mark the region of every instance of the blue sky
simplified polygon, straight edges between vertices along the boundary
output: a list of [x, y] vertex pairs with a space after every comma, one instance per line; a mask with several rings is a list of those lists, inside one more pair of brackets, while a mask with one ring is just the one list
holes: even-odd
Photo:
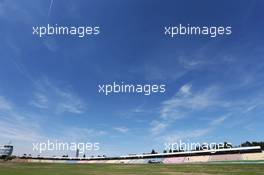
[[[181, 1], [165, 0], [108, 0], [88, 1], [82, 0], [54, 1], [49, 15], [50, 0], [29, 0], [25, 1], [13, 0], [1, 0], [0, 7], [0, 138], [2, 144], [12, 141], [17, 154], [32, 152], [32, 142], [50, 139], [54, 139], [71, 142], [100, 142], [101, 148], [99, 154], [115, 155], [146, 152], [153, 148], [162, 152], [165, 142], [180, 139], [192, 142], [215, 142], [228, 141], [235, 144], [248, 140], [263, 140], [264, 74], [263, 9], [264, 5], [263, 1], [222, 1], [212, 3], [208, 0], [197, 1], [193, 0]], [[208, 25], [232, 25], [232, 36], [211, 38], [197, 36], [193, 37], [169, 38], [164, 36], [164, 25], [177, 25], [181, 23], [201, 26]], [[50, 36], [40, 38], [32, 35], [32, 26], [49, 24], [64, 25], [96, 25], [100, 26], [101, 32], [97, 37], [78, 38], [74, 37]], [[114, 94], [107, 96], [98, 93], [98, 85], [115, 82], [141, 84], [166, 84], [166, 93], [147, 96], [140, 94]]]

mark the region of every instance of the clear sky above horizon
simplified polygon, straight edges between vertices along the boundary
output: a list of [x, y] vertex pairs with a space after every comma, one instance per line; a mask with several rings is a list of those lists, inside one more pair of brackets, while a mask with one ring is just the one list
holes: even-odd
[[[1, 0], [0, 6], [0, 144], [4, 144], [11, 140], [15, 147], [16, 154], [32, 152], [32, 142], [43, 141], [48, 139], [72, 142], [99, 142], [101, 149], [97, 154], [117, 155], [155, 150], [163, 151], [165, 141], [180, 140], [192, 142], [217, 142], [228, 141], [236, 145], [247, 140], [263, 140], [264, 104], [264, 24], [263, 15], [264, 1], [258, 0], [225, 1], [195, 0], [179, 1], [167, 0], [54, 0], [49, 14], [50, 0]], [[181, 23], [202, 26], [232, 25], [232, 36], [211, 38], [195, 36], [181, 37], [177, 39], [164, 36], [164, 25], [177, 25]], [[97, 37], [45, 36], [40, 38], [32, 35], [32, 26], [49, 24], [82, 26], [99, 25], [101, 30]], [[136, 84], [166, 84], [166, 93], [147, 96], [140, 94], [112, 94], [108, 96], [98, 93], [98, 85], [113, 82]]]

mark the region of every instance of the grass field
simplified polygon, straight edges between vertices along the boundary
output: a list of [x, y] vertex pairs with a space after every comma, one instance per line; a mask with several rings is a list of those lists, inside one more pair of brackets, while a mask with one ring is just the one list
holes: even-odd
[[140, 165], [119, 165], [97, 164], [57, 164], [17, 163], [0, 163], [0, 175], [207, 175], [211, 174], [228, 175], [257, 175], [264, 174], [264, 164], [195, 164], [173, 165], [156, 164]]

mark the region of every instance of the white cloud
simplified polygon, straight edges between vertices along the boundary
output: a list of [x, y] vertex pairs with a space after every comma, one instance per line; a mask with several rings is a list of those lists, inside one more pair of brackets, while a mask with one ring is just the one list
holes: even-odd
[[192, 85], [190, 84], [186, 84], [184, 85], [180, 88], [180, 89], [178, 93], [181, 95], [185, 96], [190, 95], [191, 95], [191, 89]]
[[143, 105], [139, 105], [141, 106], [138, 106], [130, 111], [133, 113], [142, 113], [149, 112], [143, 108]]
[[38, 140], [42, 138], [42, 137], [39, 133], [38, 129], [38, 125], [37, 125], [31, 122], [33, 121], [27, 120], [20, 121], [13, 118], [12, 117], [12, 121], [4, 121], [3, 118], [0, 122], [0, 136], [1, 140], [21, 141], [24, 141], [29, 142]]
[[116, 128], [112, 128], [115, 130], [122, 133], [126, 133], [130, 130], [128, 128], [124, 127], [114, 127]]
[[[78, 142], [80, 141], [91, 142], [93, 138], [96, 142], [98, 138], [107, 134], [105, 131], [93, 129], [94, 128], [84, 128], [72, 126], [66, 126], [59, 123], [52, 123], [52, 128], [51, 126], [47, 126], [41, 123], [46, 117], [40, 116], [36, 113], [30, 113], [30, 111], [25, 112], [19, 108], [14, 104], [11, 106], [6, 104], [11, 104], [11, 102], [7, 102], [4, 97], [0, 96], [1, 103], [4, 101], [2, 110], [0, 110], [0, 144], [9, 143], [7, 142], [11, 141], [15, 148], [14, 154], [18, 155], [22, 155], [23, 153], [32, 154], [36, 155], [39, 152], [34, 152], [32, 143], [46, 142], [49, 140], [56, 140], [68, 142]], [[43, 102], [47, 101], [43, 96], [37, 95], [38, 99]], [[62, 153], [54, 152], [48, 152], [47, 155], [52, 155], [50, 154], [58, 155], [62, 155]], [[50, 130], [54, 129], [54, 131]]]
[[2, 96], [0, 96], [0, 110], [11, 110], [12, 108], [12, 107], [11, 103]]
[[231, 115], [229, 114], [225, 115], [224, 115], [214, 119], [210, 122], [211, 123], [209, 124], [214, 126], [222, 124], [225, 120], [226, 122], [226, 119]]
[[94, 139], [97, 140], [99, 136], [100, 137], [103, 136], [107, 134], [107, 132], [102, 130], [97, 130], [90, 128], [84, 128], [78, 127], [72, 126], [74, 127], [59, 126], [60, 130], [57, 134], [57, 139], [60, 139], [68, 141], [77, 141], [75, 142], [81, 141], [85, 141], [87, 142], [92, 140], [90, 139]]
[[183, 56], [178, 59], [178, 60], [180, 64], [182, 64], [183, 67], [188, 70], [195, 69], [199, 68], [204, 63], [205, 62], [197, 59], [193, 59], [187, 58]]
[[52, 52], [56, 52], [59, 48], [59, 46], [56, 41], [57, 40], [53, 39], [48, 38], [50, 39], [45, 39], [43, 42], [44, 46], [47, 47], [48, 50]]
[[257, 108], [258, 104], [255, 104], [251, 105], [247, 107], [246, 108], [244, 111], [244, 113], [247, 113], [252, 111]]
[[209, 133], [214, 129], [210, 128], [204, 128], [202, 129], [195, 129], [191, 130], [179, 131], [172, 132], [169, 134], [159, 137], [159, 139], [163, 140], [165, 142], [171, 142], [169, 143], [177, 142], [181, 140], [185, 140], [189, 139], [198, 138], [203, 136]]
[[30, 13], [26, 8], [26, 6], [22, 6], [22, 4], [24, 5], [25, 3], [18, 3], [17, 1], [13, 0], [8, 0], [10, 1], [6, 1], [0, 2], [0, 18], [4, 18], [2, 19], [7, 20], [10, 22], [17, 22], [30, 23], [36, 19], [36, 14], [34, 15], [30, 14]]
[[157, 135], [163, 132], [168, 126], [168, 124], [164, 122], [156, 121], [157, 120], [151, 122], [151, 127], [150, 131], [152, 135]]
[[[148, 62], [144, 67], [145, 78], [148, 80], [160, 80], [173, 81], [178, 79], [184, 76], [190, 72], [191, 71], [196, 70], [201, 68], [208, 63], [205, 59], [201, 59], [205, 56], [198, 56], [199, 58], [189, 58], [194, 56], [192, 56], [178, 55], [173, 55], [169, 54], [169, 55], [164, 57], [164, 53], [162, 56], [164, 58], [163, 62], [153, 62]], [[158, 53], [154, 55], [156, 56], [155, 57], [159, 56]], [[197, 57], [197, 54], [192, 54], [196, 57]], [[170, 64], [170, 66], [167, 65], [168, 61]], [[137, 69], [138, 71], [138, 68], [134, 68]]]
[[192, 111], [197, 111], [205, 109], [212, 106], [219, 105], [219, 107], [222, 107], [227, 105], [226, 103], [221, 101], [217, 100], [217, 92], [215, 88], [208, 88], [203, 91], [197, 92], [195, 93], [191, 92], [191, 89], [192, 85], [188, 84], [182, 86], [178, 92], [170, 99], [163, 102], [161, 108], [160, 112], [160, 116], [164, 119], [180, 119], [184, 117], [187, 112]]
[[1, 120], [0, 121], [0, 140], [24, 141], [31, 141], [42, 138], [41, 134], [40, 134], [38, 122], [37, 122], [33, 119], [36, 115], [32, 116], [32, 115], [19, 110], [17, 108], [15, 105], [11, 105], [11, 102], [8, 102], [4, 97], [0, 96], [0, 105], [2, 110], [0, 110], [0, 116]]
[[[192, 90], [192, 84], [184, 84], [173, 97], [165, 101], [161, 104], [159, 121], [155, 120], [150, 124], [150, 130], [154, 135], [163, 134], [166, 129], [178, 120], [185, 118], [192, 115], [194, 113], [196, 113], [210, 109], [212, 107], [224, 107], [228, 106], [226, 102], [219, 100], [218, 97], [217, 88], [213, 87], [210, 87], [202, 91], [196, 91], [196, 92]], [[180, 137], [179, 134], [183, 134], [184, 137], [189, 137], [198, 136], [202, 134], [208, 133], [209, 129], [201, 129], [197, 130], [189, 131], [182, 133], [176, 131], [176, 134], [172, 134], [172, 137]], [[213, 121], [209, 124], [209, 128], [210, 126], [219, 124], [227, 119], [228, 116], [225, 116], [218, 118]], [[170, 138], [170, 135], [166, 136]]]
[[38, 108], [50, 110], [56, 113], [61, 113], [68, 112], [76, 114], [81, 114], [85, 112], [86, 108], [86, 104], [79, 96], [68, 90], [60, 88], [57, 86], [53, 84], [46, 78], [36, 83], [36, 92], [34, 93], [33, 100], [29, 103], [33, 106]]
[[48, 98], [43, 94], [39, 93], [35, 93], [33, 98], [35, 99], [31, 102], [31, 106], [32, 105], [39, 108], [47, 109], [49, 107], [48, 104]]
[[58, 90], [57, 92], [59, 96], [60, 99], [61, 97], [61, 102], [60, 100], [57, 104], [57, 112], [61, 113], [64, 112], [69, 112], [73, 113], [78, 114], [84, 113], [85, 111], [86, 106], [82, 99], [76, 95], [73, 94], [69, 92], [65, 92], [61, 90], [57, 89]]
[[155, 65], [147, 64], [144, 68], [145, 79], [148, 80], [155, 80], [170, 81], [179, 79], [181, 77], [187, 73], [188, 72], [184, 69], [179, 67], [180, 68], [176, 69], [178, 71], [175, 71], [175, 68], [172, 69], [171, 67], [169, 70], [167, 66], [163, 66], [159, 65], [158, 67]]

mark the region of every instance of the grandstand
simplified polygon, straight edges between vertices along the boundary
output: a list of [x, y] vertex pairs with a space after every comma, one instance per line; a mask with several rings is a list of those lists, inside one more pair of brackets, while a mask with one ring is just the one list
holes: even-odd
[[18, 162], [24, 162], [47, 163], [69, 163], [73, 164], [77, 163], [100, 164], [144, 164], [153, 163], [174, 164], [197, 163], [211, 163], [216, 162], [235, 161], [239, 162], [248, 161], [262, 161], [264, 164], [264, 153], [259, 146], [253, 147], [247, 147], [233, 148], [213, 150], [191, 151], [180, 152], [172, 153], [150, 154], [146, 154], [132, 155], [116, 157], [88, 157], [84, 158], [68, 157], [20, 157], [11, 161]]
[[210, 156], [208, 155], [204, 155], [206, 156], [194, 156], [186, 157], [184, 162], [187, 163], [197, 163], [208, 162], [210, 158]]
[[243, 160], [264, 160], [264, 152], [260, 154], [258, 153], [251, 153], [243, 154], [242, 157]]
[[168, 157], [170, 158], [165, 158], [163, 161], [163, 163], [170, 164], [176, 164], [183, 163], [185, 159], [185, 157]]
[[210, 156], [210, 161], [237, 161], [242, 160], [241, 154], [227, 154], [225, 155], [214, 155]]

